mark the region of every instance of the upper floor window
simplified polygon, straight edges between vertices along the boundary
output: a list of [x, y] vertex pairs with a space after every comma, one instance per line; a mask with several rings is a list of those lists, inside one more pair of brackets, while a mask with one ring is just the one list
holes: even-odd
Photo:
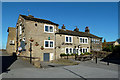
[[54, 46], [54, 41], [52, 40], [44, 40], [44, 47], [47, 48], [53, 48]]
[[71, 36], [65, 36], [65, 43], [72, 43], [73, 41], [73, 37]]
[[20, 30], [20, 36], [22, 33], [22, 26], [18, 26], [20, 27], [19, 32]]
[[98, 39], [96, 39], [92, 38], [92, 43], [100, 44], [100, 40]]
[[88, 38], [80, 37], [80, 43], [87, 44], [88, 42]]
[[44, 32], [53, 33], [54, 31], [54, 27], [51, 25], [46, 25], [45, 23], [44, 28]]

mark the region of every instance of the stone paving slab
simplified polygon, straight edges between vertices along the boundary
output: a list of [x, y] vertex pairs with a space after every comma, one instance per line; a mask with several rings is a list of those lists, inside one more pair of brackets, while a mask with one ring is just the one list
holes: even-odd
[[54, 67], [42, 69], [36, 68], [31, 64], [29, 62], [21, 60], [22, 59], [19, 59], [17, 60], [9, 67], [10, 71], [2, 73], [2, 77], [5, 78], [80, 78], [84, 79], [89, 78], [118, 78], [118, 72], [117, 70], [119, 69], [115, 69], [119, 66], [116, 65], [112, 65], [114, 64], [108, 65], [110, 66], [103, 64], [96, 64], [90, 61], [84, 62], [80, 62], [80, 64], [79, 65], [69, 66]]

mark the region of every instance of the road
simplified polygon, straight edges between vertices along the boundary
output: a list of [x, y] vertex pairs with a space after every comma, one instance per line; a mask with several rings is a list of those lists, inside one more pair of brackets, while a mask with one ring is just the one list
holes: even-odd
[[100, 63], [96, 64], [92, 61], [81, 62], [79, 65], [69, 66], [54, 67], [42, 69], [36, 68], [32, 65], [30, 64], [26, 61], [24, 61], [20, 59], [19, 59], [15, 61], [8, 67], [8, 71], [7, 72], [3, 72], [2, 75], [3, 78], [81, 78], [85, 80], [87, 79], [85, 78], [118, 78], [118, 65], [116, 64], [110, 64], [109, 66], [104, 63]]

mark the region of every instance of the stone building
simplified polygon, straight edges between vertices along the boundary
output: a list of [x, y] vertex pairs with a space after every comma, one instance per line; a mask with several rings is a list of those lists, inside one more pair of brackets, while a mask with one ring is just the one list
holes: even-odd
[[73, 53], [74, 49], [76, 49], [78, 54], [84, 53], [86, 52], [90, 52], [91, 50], [95, 50], [99, 51], [102, 50], [102, 38], [94, 35], [90, 33], [90, 31], [88, 27], [85, 28], [85, 32], [80, 32], [78, 28], [77, 27], [74, 31], [70, 30], [66, 30], [64, 25], [63, 24], [62, 29], [58, 29], [58, 27], [59, 25], [55, 23], [48, 20], [41, 19], [37, 18], [33, 18], [35, 17], [31, 15], [27, 16], [23, 15], [19, 15], [19, 16], [16, 27], [16, 49], [18, 49], [18, 46], [21, 46], [23, 50], [21, 54], [21, 56], [30, 56], [30, 42], [32, 45], [32, 57], [39, 58], [40, 58], [41, 61], [48, 61], [60, 58], [60, 54], [62, 53], [69, 54]]
[[6, 49], [7, 53], [9, 53], [11, 56], [13, 52], [16, 52], [16, 28], [12, 27], [8, 27], [8, 32], [7, 30], [8, 34], [8, 37]]

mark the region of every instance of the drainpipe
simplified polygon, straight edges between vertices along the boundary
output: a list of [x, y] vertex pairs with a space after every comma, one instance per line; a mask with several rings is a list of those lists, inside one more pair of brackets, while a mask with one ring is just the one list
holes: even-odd
[[17, 47], [16, 52], [18, 51], [18, 22], [17, 24], [17, 29], [16, 27], [17, 31], [16, 34], [17, 32], [16, 36], [17, 34], [17, 40], [16, 43], [17, 41], [16, 49]]
[[56, 59], [56, 32], [55, 35], [55, 52], [54, 50], [55, 54], [55, 61]]

